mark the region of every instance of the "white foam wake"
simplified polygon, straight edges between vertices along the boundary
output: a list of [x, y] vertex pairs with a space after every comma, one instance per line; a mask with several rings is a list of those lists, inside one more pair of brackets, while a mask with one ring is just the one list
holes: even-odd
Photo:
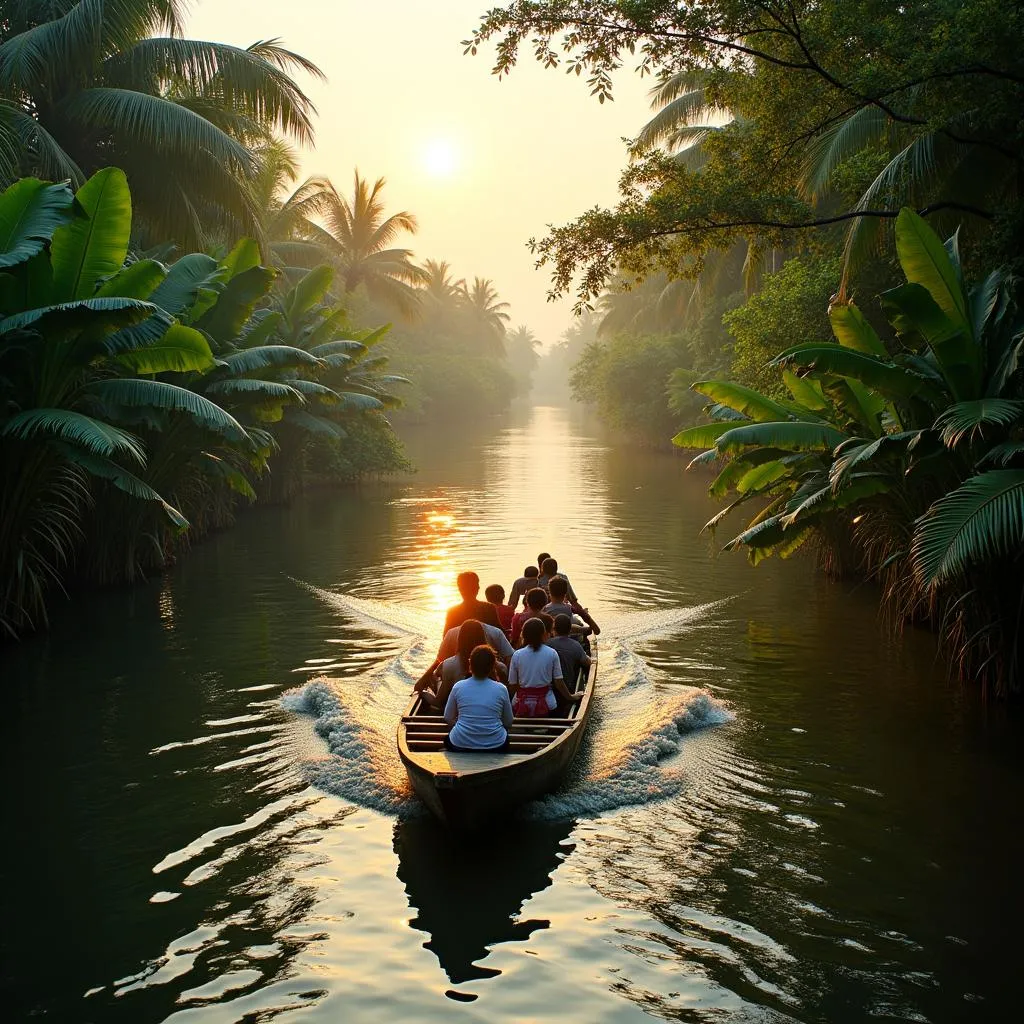
[[[690, 608], [657, 610], [610, 618], [601, 639], [598, 687], [593, 721], [571, 780], [559, 791], [522, 809], [529, 818], [559, 819], [591, 815], [621, 807], [663, 799], [677, 793], [685, 783], [685, 772], [673, 762], [689, 733], [733, 720], [733, 713], [708, 691], [675, 685], [662, 686], [628, 643], [701, 625], [722, 601]], [[281, 697], [283, 707], [313, 719], [313, 729], [325, 743], [324, 757], [309, 759], [304, 767], [313, 785], [353, 802], [402, 817], [421, 812], [421, 806], [411, 792], [396, 749], [395, 727], [405, 708], [411, 686], [433, 654], [425, 613], [402, 606], [350, 597], [306, 585], [312, 593], [361, 625], [411, 639], [408, 648], [375, 670], [340, 681], [321, 677]]]

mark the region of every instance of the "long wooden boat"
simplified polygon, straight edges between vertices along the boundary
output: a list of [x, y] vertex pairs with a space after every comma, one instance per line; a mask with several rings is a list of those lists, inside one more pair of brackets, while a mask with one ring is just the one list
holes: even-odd
[[517, 719], [511, 727], [509, 749], [501, 752], [452, 752], [443, 745], [449, 729], [442, 716], [437, 714], [415, 692], [398, 728], [398, 749], [414, 791], [437, 817], [454, 828], [473, 829], [516, 806], [542, 796], [556, 787], [579, 749], [590, 716], [597, 673], [597, 645], [592, 641], [590, 673], [581, 672], [572, 692], [584, 691], [583, 700], [571, 706], [566, 717]]

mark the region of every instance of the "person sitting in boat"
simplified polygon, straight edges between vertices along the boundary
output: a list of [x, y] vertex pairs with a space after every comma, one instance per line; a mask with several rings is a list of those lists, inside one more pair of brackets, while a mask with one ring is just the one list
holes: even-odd
[[545, 645], [546, 631], [544, 622], [538, 618], [529, 618], [522, 628], [524, 646], [517, 650], [513, 656], [510, 667], [508, 688], [513, 697], [513, 711], [517, 717], [542, 717], [556, 710], [560, 700], [565, 704], [576, 703], [582, 700], [583, 693], [571, 694], [565, 685], [558, 653], [552, 648]]
[[479, 576], [474, 572], [463, 572], [457, 576], [457, 587], [463, 600], [447, 611], [443, 632], [447, 633], [449, 629], [460, 625], [469, 618], [501, 628], [496, 609], [490, 603], [477, 600], [480, 587]]
[[485, 593], [486, 600], [495, 607], [502, 628], [507, 634], [511, 633], [514, 610], [510, 605], [504, 603], [505, 597], [504, 588], [499, 584], [492, 584], [486, 588]]
[[513, 711], [508, 690], [505, 685], [491, 678], [496, 662], [495, 652], [488, 646], [482, 645], [474, 648], [469, 655], [470, 676], [454, 683], [444, 706], [444, 717], [451, 729], [445, 739], [445, 746], [452, 751], [499, 751], [507, 748], [509, 741], [508, 730], [513, 723]]
[[529, 565], [524, 568], [523, 575], [513, 583], [509, 594], [508, 603], [515, 613], [518, 608], [519, 600], [525, 598], [526, 593], [537, 585], [537, 580], [540, 571], [538, 566]]
[[556, 575], [550, 581], [548, 589], [551, 601], [542, 609], [554, 618], [561, 614], [572, 616], [573, 610], [568, 597], [568, 582], [564, 576]]
[[547, 591], [553, 578], [559, 575], [566, 580], [567, 587], [567, 591], [570, 601], [577, 601], [577, 597], [573, 591], [567, 576], [563, 573], [559, 573], [557, 560], [549, 555], [542, 564], [540, 573], [536, 585]]
[[[463, 626], [455, 626], [445, 633], [434, 661], [414, 685], [414, 691], [421, 691], [426, 687], [436, 689], [437, 677], [437, 670], [444, 660], [455, 654], [459, 648], [459, 636]], [[514, 650], [505, 632], [500, 628], [487, 623], [481, 623], [484, 632], [485, 642], [495, 650], [498, 656], [497, 674], [500, 679], [507, 679], [507, 668]]]
[[566, 613], [559, 613], [554, 618], [553, 634], [547, 639], [546, 644], [557, 652], [561, 665], [563, 679], [568, 687], [574, 687], [582, 669], [590, 669], [591, 659], [580, 643], [570, 635], [572, 626], [571, 616]]
[[[570, 615], [575, 614], [580, 616], [588, 625], [595, 636], [601, 633], [600, 627], [585, 608], [581, 606], [572, 590], [567, 578], [560, 573], [549, 577], [546, 588], [550, 595], [551, 600], [544, 610], [553, 616], [564, 613]], [[545, 564], [557, 573], [557, 563], [553, 558], [549, 558]]]
[[540, 588], [534, 588], [526, 594], [526, 605], [523, 611], [516, 613], [513, 618], [511, 639], [513, 648], [520, 646], [521, 641], [521, 635], [524, 624], [528, 619], [538, 616], [543, 610], [548, 601], [548, 594]]
[[[443, 659], [434, 671], [432, 688], [425, 687], [420, 690], [424, 702], [434, 709], [444, 709], [454, 684], [470, 675], [471, 670], [469, 661], [471, 652], [478, 646], [488, 646], [483, 624], [471, 618], [458, 627], [457, 648], [454, 653]], [[499, 670], [496, 655], [494, 669], [496, 675]], [[506, 674], [502, 665], [501, 674]]]

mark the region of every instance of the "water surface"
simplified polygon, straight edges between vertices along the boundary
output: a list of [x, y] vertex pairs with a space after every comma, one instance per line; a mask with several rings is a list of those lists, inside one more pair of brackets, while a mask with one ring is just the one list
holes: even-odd
[[[1022, 910], [1021, 722], [945, 681], [930, 636], [914, 633], [895, 643], [882, 632], [871, 590], [826, 582], [807, 557], [753, 569], [697, 531], [716, 508], [676, 457], [618, 449], [561, 410], [543, 408], [479, 442], [455, 430], [422, 432], [410, 442], [421, 471], [411, 479], [310, 496], [289, 508], [258, 510], [192, 552], [174, 571], [137, 589], [86, 596], [59, 612], [52, 631], [1, 655], [7, 705], [0, 734], [8, 796], [0, 868], [4, 905], [2, 996], [11, 1017], [77, 1021], [453, 1020], [943, 1021], [1015, 1019], [1021, 1010], [1015, 984]], [[560, 792], [473, 841], [455, 841], [419, 811], [394, 752], [394, 728], [412, 680], [426, 661], [461, 568], [508, 586], [541, 547], [554, 552], [603, 626], [597, 721], [577, 771]]]

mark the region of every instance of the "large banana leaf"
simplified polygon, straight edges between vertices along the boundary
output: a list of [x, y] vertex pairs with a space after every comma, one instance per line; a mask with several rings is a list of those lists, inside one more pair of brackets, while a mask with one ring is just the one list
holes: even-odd
[[981, 349], [971, 336], [969, 326], [948, 316], [921, 284], [909, 283], [883, 292], [879, 299], [892, 316], [894, 324], [901, 335], [920, 336], [928, 345], [954, 398], [961, 401], [977, 397], [981, 388]]
[[759, 494], [788, 474], [791, 469], [780, 460], [767, 462], [748, 469], [736, 483], [736, 491], [740, 494]]
[[1003, 558], [1019, 557], [1024, 547], [1024, 470], [992, 470], [972, 477], [959, 487], [936, 501], [917, 522], [911, 552], [915, 572], [921, 584], [930, 588], [981, 564]]
[[97, 297], [116, 296], [144, 299], [149, 299], [156, 288], [163, 282], [167, 275], [167, 269], [156, 260], [144, 259], [129, 264], [102, 284], [96, 292]]
[[109, 459], [64, 444], [57, 446], [64, 457], [91, 475], [108, 481], [123, 492], [140, 499], [159, 503], [170, 520], [181, 530], [189, 528], [188, 520], [149, 485], [121, 466]]
[[121, 406], [129, 408], [155, 408], [178, 412], [188, 416], [199, 426], [217, 432], [230, 439], [247, 445], [251, 442], [245, 430], [231, 415], [214, 403], [200, 395], [181, 387], [160, 381], [137, 379], [111, 379], [91, 382], [80, 390], [83, 395], [94, 397], [103, 403], [114, 407]]
[[150, 301], [176, 316], [193, 306], [200, 288], [209, 288], [217, 279], [219, 267], [214, 258], [202, 253], [193, 253], [182, 257], [169, 267], [166, 279], [150, 294]]
[[239, 338], [239, 345], [244, 348], [250, 348], [264, 345], [272, 337], [283, 332], [284, 324], [284, 315], [277, 311], [262, 310], [256, 312], [243, 329]]
[[819, 373], [829, 373], [854, 379], [893, 400], [907, 400], [918, 396], [930, 397], [935, 389], [930, 381], [919, 374], [868, 354], [837, 345], [812, 343], [795, 347], [785, 351], [772, 360], [772, 365], [783, 367], [796, 366]]
[[0, 196], [0, 268], [15, 266], [24, 262], [42, 250], [52, 237], [55, 230], [70, 221], [74, 214], [72, 192], [66, 184], [50, 184], [34, 178], [23, 178], [10, 185]]
[[267, 295], [278, 272], [270, 267], [256, 266], [240, 272], [227, 283], [211, 308], [195, 322], [195, 326], [206, 332], [219, 342], [229, 343], [235, 340], [250, 317], [257, 302]]
[[337, 339], [337, 335], [345, 330], [349, 315], [348, 310], [342, 306], [329, 312], [323, 320], [309, 331], [302, 340], [302, 346], [310, 350]]
[[971, 326], [967, 312], [967, 300], [962, 287], [958, 268], [954, 264], [945, 246], [928, 224], [913, 210], [904, 207], [897, 216], [895, 228], [896, 245], [899, 260], [908, 282], [924, 287], [938, 306], [957, 328], [970, 336]]
[[[838, 412], [842, 413], [873, 436], [877, 436], [882, 432], [881, 417], [888, 404], [877, 394], [853, 379], [826, 374], [822, 379], [822, 389], [832, 400]], [[833, 422], [842, 421], [841, 415], [832, 415]]]
[[176, 323], [170, 326], [156, 342], [121, 354], [117, 358], [118, 363], [137, 374], [148, 374], [171, 372], [205, 371], [217, 365], [204, 335], [195, 329]]
[[726, 422], [701, 425], [685, 429], [673, 437], [672, 443], [679, 447], [689, 449], [705, 449], [714, 445], [723, 434], [736, 426], [735, 422]]
[[1024, 425], [1024, 401], [990, 398], [961, 402], [949, 407], [936, 420], [935, 429], [940, 430], [943, 443], [953, 449], [966, 438], [970, 441], [981, 435], [986, 424], [996, 425], [1008, 428], [1018, 425]]
[[306, 273], [286, 295], [283, 302], [284, 311], [287, 319], [293, 324], [304, 314], [323, 299], [334, 277], [334, 271], [331, 266], [324, 264]]
[[789, 370], [783, 370], [782, 375], [784, 383], [796, 402], [813, 413], [827, 413], [830, 408], [829, 403], [825, 397], [820, 382], [808, 377], [800, 377]]
[[693, 383], [691, 389], [741, 414], [746, 418], [758, 422], [771, 422], [796, 418], [790, 409], [775, 401], [760, 394], [752, 389], [733, 382], [704, 380]]
[[379, 410], [384, 408], [384, 403], [379, 399], [367, 394], [346, 391], [339, 393], [342, 411], [362, 411]]
[[151, 303], [141, 300], [127, 298], [107, 297], [74, 301], [26, 310], [0, 320], [0, 335], [16, 330], [29, 328], [46, 333], [48, 337], [74, 335], [88, 330], [92, 334], [115, 331], [144, 321], [152, 317], [162, 317], [165, 327], [171, 319]]
[[736, 451], [746, 447], [765, 447], [782, 449], [786, 451], [817, 451], [830, 452], [847, 439], [846, 435], [826, 424], [797, 421], [751, 424], [737, 427], [726, 424], [729, 428], [717, 438], [716, 446], [720, 452]]
[[844, 484], [847, 477], [854, 469], [882, 456], [907, 455], [913, 442], [920, 437], [921, 431], [907, 431], [885, 435], [872, 441], [853, 439], [836, 450], [830, 470], [830, 478], [832, 489], [837, 490]]
[[226, 283], [242, 273], [260, 265], [261, 256], [258, 244], [253, 238], [245, 237], [238, 241], [229, 253], [220, 263], [222, 280]]
[[337, 440], [346, 438], [347, 433], [342, 426], [327, 418], [310, 413], [306, 410], [292, 407], [284, 411], [284, 421], [301, 428], [309, 433], [319, 435]]
[[842, 346], [884, 359], [888, 359], [887, 349], [875, 331], [852, 300], [845, 304], [835, 303], [829, 307], [828, 315], [836, 338]]
[[342, 339], [308, 347], [307, 351], [320, 358], [341, 354], [347, 355], [367, 352], [366, 346], [362, 343], [351, 339]]
[[128, 250], [132, 216], [131, 197], [125, 173], [116, 166], [97, 171], [78, 191], [75, 200], [86, 216], [61, 227], [54, 232], [50, 253], [53, 270], [53, 301], [58, 303], [92, 297], [100, 282], [116, 274], [122, 267]]
[[59, 440], [101, 456], [117, 455], [129, 458], [141, 465], [145, 463], [145, 452], [138, 440], [128, 433], [110, 424], [75, 411], [57, 408], [37, 408], [20, 412], [9, 418], [0, 429], [0, 435], [25, 440], [41, 435], [48, 438]]
[[240, 376], [273, 367], [294, 367], [303, 366], [318, 367], [323, 364], [314, 356], [300, 348], [284, 345], [266, 345], [258, 347], [242, 349], [224, 356], [221, 361], [225, 364], [228, 373], [233, 376]]
[[248, 395], [260, 400], [264, 399], [276, 404], [285, 401], [303, 404], [306, 400], [296, 389], [279, 381], [275, 381], [241, 377], [222, 380], [209, 384], [205, 389], [206, 394], [216, 397], [225, 396]]

